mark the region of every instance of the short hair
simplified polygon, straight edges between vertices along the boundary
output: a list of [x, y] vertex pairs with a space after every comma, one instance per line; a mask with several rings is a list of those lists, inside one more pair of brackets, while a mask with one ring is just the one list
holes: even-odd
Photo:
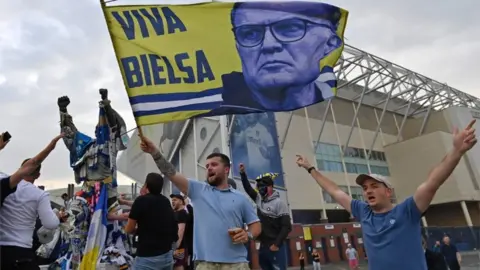
[[[32, 175], [37, 174], [35, 173], [40, 173], [41, 168], [41, 164], [39, 164], [37, 168], [33, 173], [32, 171]], [[21, 164], [22, 167], [27, 161], [31, 160], [31, 158], [30, 158], [28, 158], [24, 160]]]
[[163, 187], [164, 179], [160, 174], [156, 173], [149, 173], [146, 177], [145, 185], [149, 192], [150, 193], [156, 195], [160, 195], [162, 191]]
[[222, 164], [226, 165], [225, 166], [230, 168], [231, 167], [231, 163], [230, 158], [226, 155], [222, 153], [210, 153], [212, 154], [208, 155], [206, 159], [209, 159], [217, 157], [220, 158]]
[[[235, 18], [239, 9], [243, 8], [247, 8], [260, 9], [267, 11], [280, 11], [294, 13], [310, 17], [322, 18], [331, 22], [335, 29], [337, 27], [341, 17], [341, 11], [338, 7], [331, 5], [323, 3], [313, 2], [284, 2], [280, 3], [274, 2], [235, 2], [232, 8], [230, 16], [232, 26], [235, 26]], [[321, 8], [318, 6], [321, 5]]]

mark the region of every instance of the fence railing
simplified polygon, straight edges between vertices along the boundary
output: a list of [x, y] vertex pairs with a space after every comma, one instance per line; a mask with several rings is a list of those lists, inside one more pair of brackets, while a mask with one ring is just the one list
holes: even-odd
[[428, 227], [424, 229], [428, 238], [428, 244], [430, 248], [435, 244], [435, 241], [439, 241], [442, 243], [443, 236], [449, 236], [452, 243], [454, 243], [459, 251], [467, 251], [480, 250], [480, 226], [476, 226], [472, 227]]

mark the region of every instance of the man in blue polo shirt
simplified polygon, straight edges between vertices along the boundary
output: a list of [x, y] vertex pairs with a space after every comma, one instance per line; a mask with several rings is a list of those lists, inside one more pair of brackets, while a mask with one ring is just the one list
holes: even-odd
[[[145, 152], [151, 154], [159, 170], [182, 192], [189, 197], [195, 207], [194, 240], [194, 259], [197, 264], [196, 270], [224, 269], [235, 270], [248, 270], [247, 251], [244, 244], [258, 236], [261, 232], [261, 226], [253, 206], [245, 195], [234, 189], [228, 184], [228, 177], [230, 170], [230, 160], [226, 155], [218, 153], [209, 154], [206, 161], [207, 183], [203, 181], [189, 180], [184, 176], [176, 171], [175, 167], [163, 156], [155, 145], [149, 139], [142, 137], [141, 149]], [[248, 231], [244, 229], [244, 224], [248, 224]]]
[[358, 220], [361, 222], [365, 247], [368, 253], [369, 265], [369, 270], [427, 270], [424, 252], [420, 233], [420, 226], [421, 214], [427, 210], [436, 192], [452, 173], [464, 154], [477, 143], [474, 127], [475, 119], [463, 130], [459, 132], [456, 128], [453, 133], [453, 148], [430, 173], [426, 181], [419, 186], [414, 195], [396, 206], [392, 206], [391, 199], [393, 192], [390, 182], [382, 176], [373, 174], [367, 175], [362, 174], [357, 177], [356, 183], [362, 187], [366, 202], [353, 199], [343, 191], [332, 181], [318, 171], [302, 156], [297, 156], [297, 162], [298, 166], [305, 168], [323, 189]]

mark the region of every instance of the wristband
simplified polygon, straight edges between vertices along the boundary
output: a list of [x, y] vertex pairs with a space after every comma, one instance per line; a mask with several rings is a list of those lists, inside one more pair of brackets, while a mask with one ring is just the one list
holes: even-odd
[[254, 238], [251, 232], [247, 232], [248, 236], [248, 237], [250, 240], [254, 240]]
[[313, 169], [314, 171], [315, 169], [315, 167], [311, 166], [313, 167], [308, 168], [307, 171], [310, 175]]

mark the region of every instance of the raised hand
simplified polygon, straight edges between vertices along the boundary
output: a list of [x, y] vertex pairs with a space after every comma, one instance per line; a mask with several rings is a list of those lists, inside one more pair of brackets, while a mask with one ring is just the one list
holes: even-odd
[[149, 139], [147, 137], [143, 137], [145, 136], [139, 134], [141, 140], [140, 147], [145, 153], [153, 154], [154, 153], [159, 150], [158, 149], [157, 146]]
[[59, 97], [57, 101], [57, 105], [58, 105], [60, 110], [63, 112], [65, 112], [67, 107], [70, 103], [70, 101], [68, 97], [69, 96], [61, 96], [63, 97]]
[[473, 148], [473, 147], [477, 142], [477, 140], [475, 132], [476, 131], [474, 127], [473, 127], [477, 121], [474, 119], [468, 124], [466, 128], [461, 131], [459, 131], [457, 127], [453, 131], [453, 146], [455, 150], [462, 154], [464, 154], [468, 151]]
[[296, 163], [299, 167], [303, 167], [303, 168], [307, 169], [311, 167], [311, 165], [307, 159], [302, 155], [296, 155]]
[[245, 167], [243, 163], [240, 163], [239, 166], [239, 172], [241, 173], [245, 173]]
[[103, 88], [98, 90], [100, 91], [99, 92], [101, 96], [101, 99], [104, 100], [108, 99], [108, 90]]
[[54, 149], [58, 141], [64, 137], [64, 133], [62, 133], [53, 138], [50, 144], [50, 145], [52, 148], [53, 149]]

